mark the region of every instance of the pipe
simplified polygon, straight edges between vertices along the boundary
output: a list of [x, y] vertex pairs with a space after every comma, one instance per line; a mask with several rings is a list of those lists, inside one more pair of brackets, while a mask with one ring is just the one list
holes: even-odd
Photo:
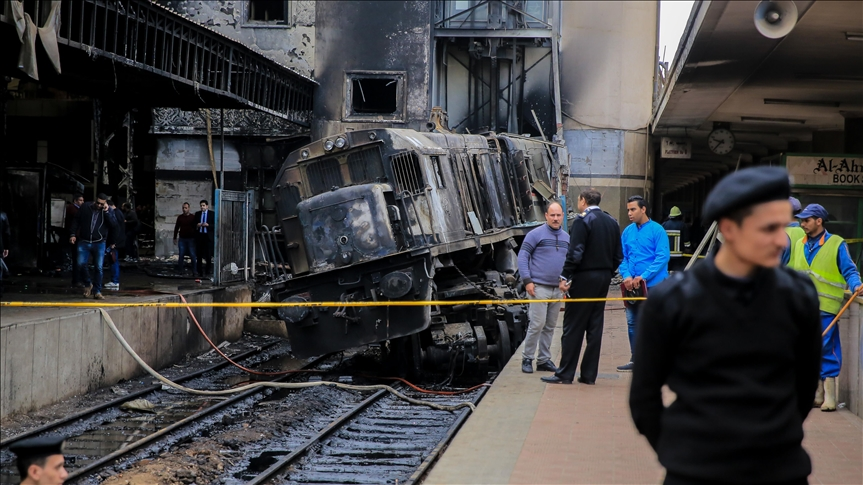
[[475, 410], [475, 404], [468, 402], [464, 402], [453, 405], [443, 405], [408, 397], [390, 386], [382, 385], [355, 385], [336, 382], [324, 381], [290, 383], [266, 381], [251, 384], [232, 389], [212, 391], [208, 390], [200, 390], [186, 387], [169, 380], [157, 372], [145, 362], [141, 358], [131, 347], [119, 331], [109, 315], [103, 308], [99, 308], [104, 321], [121, 345], [146, 372], [164, 384], [175, 389], [192, 394], [214, 396], [234, 394], [252, 390], [261, 387], [268, 387], [288, 389], [298, 389], [322, 386], [328, 386], [357, 391], [385, 390], [397, 397], [413, 404], [425, 406], [435, 409], [446, 411], [453, 411], [465, 407]]
[[833, 327], [839, 320], [841, 316], [861, 292], [863, 290], [863, 286], [860, 286], [849, 298], [849, 299], [842, 308], [825, 330], [824, 330], [821, 337], [825, 337]]

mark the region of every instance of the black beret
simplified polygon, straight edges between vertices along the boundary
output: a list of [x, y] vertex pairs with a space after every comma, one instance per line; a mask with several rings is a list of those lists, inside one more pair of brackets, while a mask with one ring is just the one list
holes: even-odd
[[706, 223], [713, 222], [738, 210], [758, 204], [778, 200], [787, 200], [790, 195], [790, 186], [789, 175], [785, 169], [776, 167], [758, 166], [737, 171], [720, 180], [707, 197], [702, 213], [702, 220]]
[[9, 448], [10, 451], [16, 454], [19, 459], [32, 458], [41, 458], [53, 455], [63, 454], [63, 446], [65, 438], [59, 435], [49, 435], [19, 441], [13, 444]]

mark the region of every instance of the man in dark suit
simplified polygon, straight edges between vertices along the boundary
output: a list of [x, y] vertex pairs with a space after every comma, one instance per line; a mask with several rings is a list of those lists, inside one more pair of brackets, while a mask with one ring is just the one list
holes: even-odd
[[201, 210], [195, 213], [196, 231], [196, 251], [198, 256], [197, 273], [204, 274], [204, 269], [208, 274], [212, 274], [214, 238], [216, 223], [216, 217], [215, 212], [209, 210], [207, 200], [200, 200], [200, 206]]
[[[570, 245], [560, 278], [559, 288], [571, 298], [607, 298], [610, 280], [623, 259], [619, 225], [615, 219], [600, 209], [601, 194], [593, 188], [582, 191], [578, 199], [579, 215], [573, 222], [570, 232]], [[587, 343], [581, 365], [581, 374], [577, 382], [593, 385], [597, 379], [604, 319], [605, 301], [586, 303], [582, 302], [566, 303], [562, 339], [561, 363], [554, 375], [540, 378], [544, 382], [556, 384], [572, 384], [585, 335]]]

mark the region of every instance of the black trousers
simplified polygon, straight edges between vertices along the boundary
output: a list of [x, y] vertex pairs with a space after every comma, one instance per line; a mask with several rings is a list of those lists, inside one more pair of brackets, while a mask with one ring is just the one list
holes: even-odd
[[[556, 375], [565, 381], [574, 379], [583, 342], [586, 336], [587, 342], [581, 365], [581, 378], [588, 382], [593, 382], [597, 379], [604, 319], [605, 302], [566, 303], [565, 307], [562, 340], [561, 362]], [[570, 298], [606, 298], [612, 275], [611, 270], [589, 270], [575, 274], [569, 293]]]
[[198, 274], [201, 275], [212, 273], [213, 259], [213, 251], [214, 241], [209, 238], [206, 234], [196, 233], [196, 250], [198, 259], [197, 270]]
[[[680, 475], [671, 472], [667, 472], [664, 482], [664, 485], [730, 485], [734, 482], [728, 482], [708, 480], [703, 478], [693, 478]], [[808, 485], [808, 477], [801, 477], [803, 478], [774, 482], [762, 482], [762, 485]]]

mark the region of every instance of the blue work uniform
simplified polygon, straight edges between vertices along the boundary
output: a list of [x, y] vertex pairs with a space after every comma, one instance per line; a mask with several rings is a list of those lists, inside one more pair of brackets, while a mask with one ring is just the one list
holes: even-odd
[[[838, 325], [834, 325], [828, 334], [823, 336], [823, 345], [821, 379], [838, 376], [841, 368], [842, 356]], [[854, 292], [861, 284], [861, 279], [858, 270], [851, 257], [846, 243], [844, 242], [840, 245], [837, 255], [837, 265], [849, 288]], [[806, 260], [810, 265], [824, 244], [832, 235], [825, 229], [822, 233], [813, 238], [807, 237], [803, 246]], [[821, 311], [822, 334], [837, 315]], [[790, 248], [783, 253], [782, 264], [787, 265], [790, 260]]]

